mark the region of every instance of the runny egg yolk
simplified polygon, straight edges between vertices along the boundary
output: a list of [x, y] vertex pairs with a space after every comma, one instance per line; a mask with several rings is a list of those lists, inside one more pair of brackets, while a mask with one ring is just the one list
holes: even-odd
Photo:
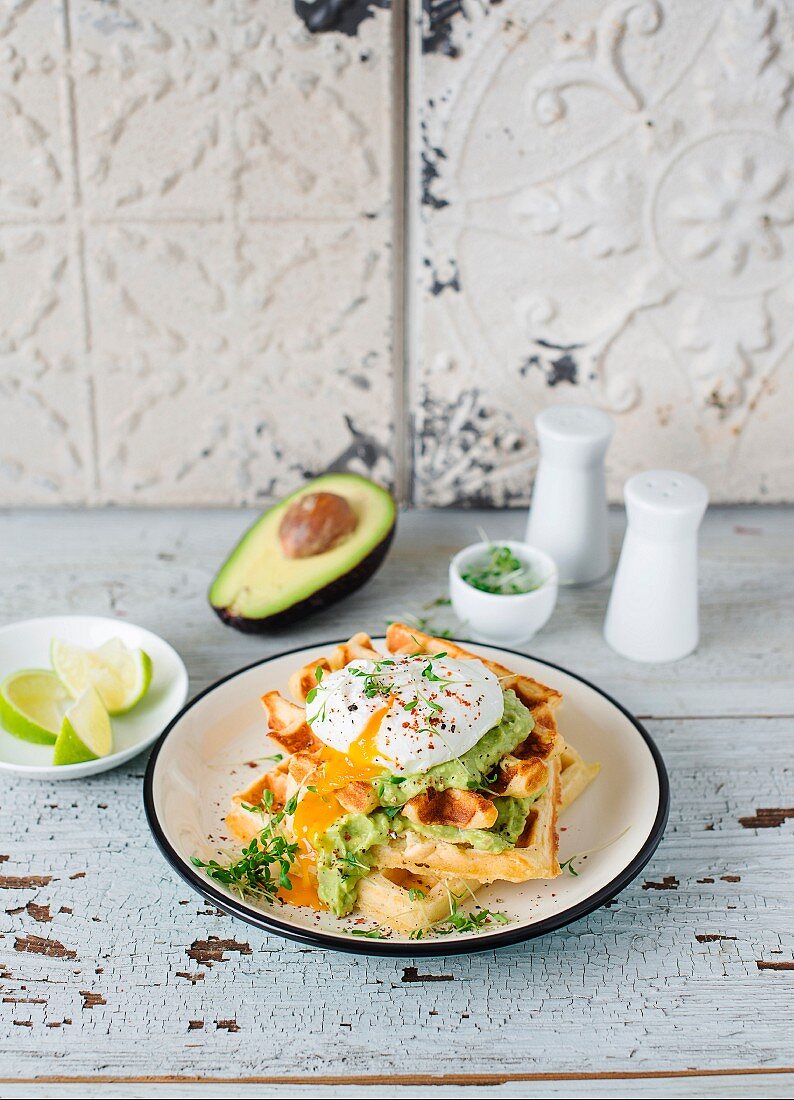
[[[297, 805], [293, 819], [293, 830], [298, 841], [307, 853], [314, 853], [319, 837], [347, 812], [336, 797], [335, 792], [353, 781], [370, 781], [385, 773], [383, 766], [374, 762], [379, 755], [376, 742], [380, 727], [392, 703], [391, 696], [384, 706], [372, 714], [359, 737], [351, 743], [344, 753], [325, 745], [320, 758], [320, 767], [310, 784], [315, 790], [306, 790]], [[285, 899], [296, 903], [288, 892]]]
[[279, 889], [277, 895], [280, 899], [293, 905], [307, 907], [317, 910], [324, 910], [328, 908], [320, 901], [317, 890], [315, 863], [313, 856], [303, 852], [299, 852], [292, 867], [289, 877], [292, 888], [288, 890], [283, 888]]

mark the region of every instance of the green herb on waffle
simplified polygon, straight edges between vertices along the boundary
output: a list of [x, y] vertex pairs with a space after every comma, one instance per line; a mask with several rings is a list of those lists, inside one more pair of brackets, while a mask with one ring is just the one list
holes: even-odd
[[[293, 796], [280, 812], [273, 814], [265, 828], [243, 849], [238, 859], [224, 865], [213, 859], [206, 862], [194, 856], [190, 859], [194, 866], [203, 869], [208, 877], [226, 886], [237, 894], [259, 900], [273, 901], [279, 890], [292, 890], [289, 874], [297, 855], [298, 845], [287, 840], [279, 826], [285, 817], [294, 813], [297, 803], [297, 797]], [[251, 812], [269, 813], [273, 802], [272, 791], [265, 791], [262, 803], [257, 806], [244, 806]]]

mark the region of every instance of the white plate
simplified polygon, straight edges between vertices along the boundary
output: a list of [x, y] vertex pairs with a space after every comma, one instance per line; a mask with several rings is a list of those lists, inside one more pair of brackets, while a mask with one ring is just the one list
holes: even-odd
[[50, 668], [50, 645], [54, 636], [92, 649], [112, 638], [118, 638], [129, 647], [144, 649], [152, 659], [153, 673], [151, 685], [144, 699], [127, 714], [112, 718], [115, 751], [106, 757], [84, 763], [56, 766], [52, 764], [53, 746], [33, 744], [15, 737], [0, 726], [0, 770], [25, 777], [53, 780], [81, 778], [116, 767], [150, 746], [183, 705], [187, 696], [188, 680], [186, 669], [180, 657], [168, 643], [150, 631], [117, 619], [87, 616], [55, 616], [19, 622], [0, 628], [0, 679], [19, 669]]
[[[510, 922], [489, 931], [413, 941], [392, 932], [387, 939], [369, 939], [352, 935], [355, 917], [343, 919], [277, 903], [259, 907], [228, 892], [190, 864], [192, 855], [207, 859], [226, 838], [223, 820], [231, 793], [247, 785], [257, 773], [253, 764], [276, 750], [265, 737], [266, 721], [258, 698], [267, 690], [287, 691], [287, 679], [295, 669], [328, 653], [337, 641], [280, 654], [234, 673], [196, 697], [171, 723], [150, 758], [144, 788], [146, 810], [152, 832], [170, 864], [199, 893], [228, 912], [259, 927], [295, 940], [345, 951], [392, 956], [432, 956], [477, 951], [522, 941], [561, 927], [599, 907], [625, 887], [642, 869], [661, 839], [670, 805], [667, 775], [658, 750], [643, 727], [617, 703], [595, 687], [563, 669], [498, 647], [464, 644], [480, 655], [488, 656], [562, 691], [564, 700], [556, 714], [561, 731], [587, 760], [601, 761], [602, 773], [560, 820], [560, 861], [600, 847], [576, 863], [577, 877], [567, 873], [550, 882], [496, 883], [477, 892], [478, 904], [507, 913]], [[385, 639], [375, 638], [375, 645], [385, 651]]]

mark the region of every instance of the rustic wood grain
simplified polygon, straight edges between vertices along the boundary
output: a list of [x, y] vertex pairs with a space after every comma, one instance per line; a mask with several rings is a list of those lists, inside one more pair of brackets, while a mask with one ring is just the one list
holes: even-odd
[[[459, 1074], [428, 1078], [407, 1075], [356, 1080], [319, 1076], [310, 1078], [280, 1077], [263, 1078], [157, 1079], [151, 1077], [123, 1080], [102, 1075], [92, 1081], [100, 1086], [102, 1097], [221, 1097], [238, 1098], [243, 1087], [246, 1097], [301, 1098], [333, 1095], [338, 1098], [383, 1097], [387, 1088], [389, 1097], [416, 1097], [431, 1094], [437, 1098], [526, 1097], [558, 1097], [562, 1098], [619, 1097], [655, 1098], [680, 1097], [754, 1097], [787, 1096], [794, 1081], [794, 1070], [777, 1071], [734, 1071], [730, 1072], [684, 1071], [672, 1074], [570, 1074], [560, 1078], [549, 1074], [503, 1075], [473, 1075]], [[86, 1080], [53, 1077], [34, 1084], [3, 1083], [3, 1096], [10, 1098], [35, 1096], [81, 1098], [86, 1095]]]
[[[494, 1095], [730, 1095], [732, 1071], [770, 1071], [794, 1065], [790, 1019], [794, 955], [791, 750], [794, 707], [792, 636], [785, 603], [792, 597], [792, 511], [736, 509], [709, 514], [703, 533], [704, 631], [700, 652], [676, 666], [634, 666], [612, 654], [599, 637], [607, 586], [563, 593], [557, 614], [531, 650], [590, 677], [645, 716], [670, 768], [673, 800], [669, 831], [646, 872], [611, 905], [570, 928], [524, 946], [449, 960], [370, 959], [331, 954], [268, 937], [219, 913], [185, 888], [160, 857], [147, 832], [141, 801], [142, 759], [116, 771], [67, 785], [3, 780], [0, 807], [0, 1077], [149, 1077], [294, 1078], [283, 1095], [303, 1096], [317, 1074], [344, 1080], [374, 1075], [595, 1074], [588, 1086], [492, 1082]], [[265, 639], [238, 636], [215, 620], [204, 603], [209, 577], [247, 517], [238, 513], [62, 513], [0, 515], [0, 612], [3, 620], [67, 611], [116, 614], [164, 634], [185, 656], [194, 690], [258, 656], [365, 627], [374, 631], [443, 591], [446, 556], [484, 521], [492, 534], [517, 533], [520, 518], [498, 514], [414, 514], [402, 517], [399, 540], [381, 575], [362, 593], [289, 633]], [[623, 1081], [620, 1094], [597, 1075], [705, 1071], [727, 1075], [689, 1085], [654, 1078], [654, 1092]], [[791, 1077], [741, 1078], [742, 1095], [790, 1095]], [[86, 1085], [43, 1083], [25, 1095], [75, 1095]], [[137, 1095], [124, 1083], [101, 1087], [101, 1095]], [[426, 1095], [427, 1085], [405, 1083], [395, 1095]]]
[[[421, 512], [401, 515], [395, 548], [377, 577], [357, 594], [288, 631], [266, 637], [239, 635], [207, 613], [205, 593], [219, 564], [255, 515], [241, 510], [183, 512], [14, 512], [3, 515], [0, 568], [0, 620], [7, 621], [36, 614], [76, 612], [118, 615], [163, 634], [185, 657], [194, 691], [242, 665], [277, 651], [365, 629], [382, 632], [386, 619], [419, 612], [423, 604], [445, 592], [448, 556], [474, 538], [481, 524], [492, 536], [521, 537], [525, 518], [521, 513]], [[640, 716], [794, 714], [794, 634], [790, 628], [790, 608], [794, 599], [794, 522], [791, 509], [734, 508], [710, 511], [702, 532], [702, 646], [684, 663], [649, 668], [618, 657], [606, 646], [601, 631], [610, 582], [562, 593], [554, 617], [529, 648], [533, 655], [566, 665], [611, 691]], [[612, 542], [617, 553], [624, 525], [621, 513], [611, 513]]]

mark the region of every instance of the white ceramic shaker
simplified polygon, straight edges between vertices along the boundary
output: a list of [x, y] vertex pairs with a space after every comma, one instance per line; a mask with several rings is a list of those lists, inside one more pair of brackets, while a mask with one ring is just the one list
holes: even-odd
[[541, 456], [533, 491], [525, 541], [550, 555], [557, 564], [560, 585], [588, 584], [604, 577], [610, 569], [604, 460], [614, 429], [612, 420], [605, 412], [589, 406], [562, 405], [546, 408], [534, 419]]
[[626, 483], [624, 493], [628, 524], [606, 614], [604, 636], [609, 645], [620, 654], [635, 661], [666, 662], [683, 658], [696, 648], [698, 640], [697, 542], [698, 530], [708, 502], [707, 490], [701, 482], [688, 475], [671, 471], [654, 470], [632, 476]]

